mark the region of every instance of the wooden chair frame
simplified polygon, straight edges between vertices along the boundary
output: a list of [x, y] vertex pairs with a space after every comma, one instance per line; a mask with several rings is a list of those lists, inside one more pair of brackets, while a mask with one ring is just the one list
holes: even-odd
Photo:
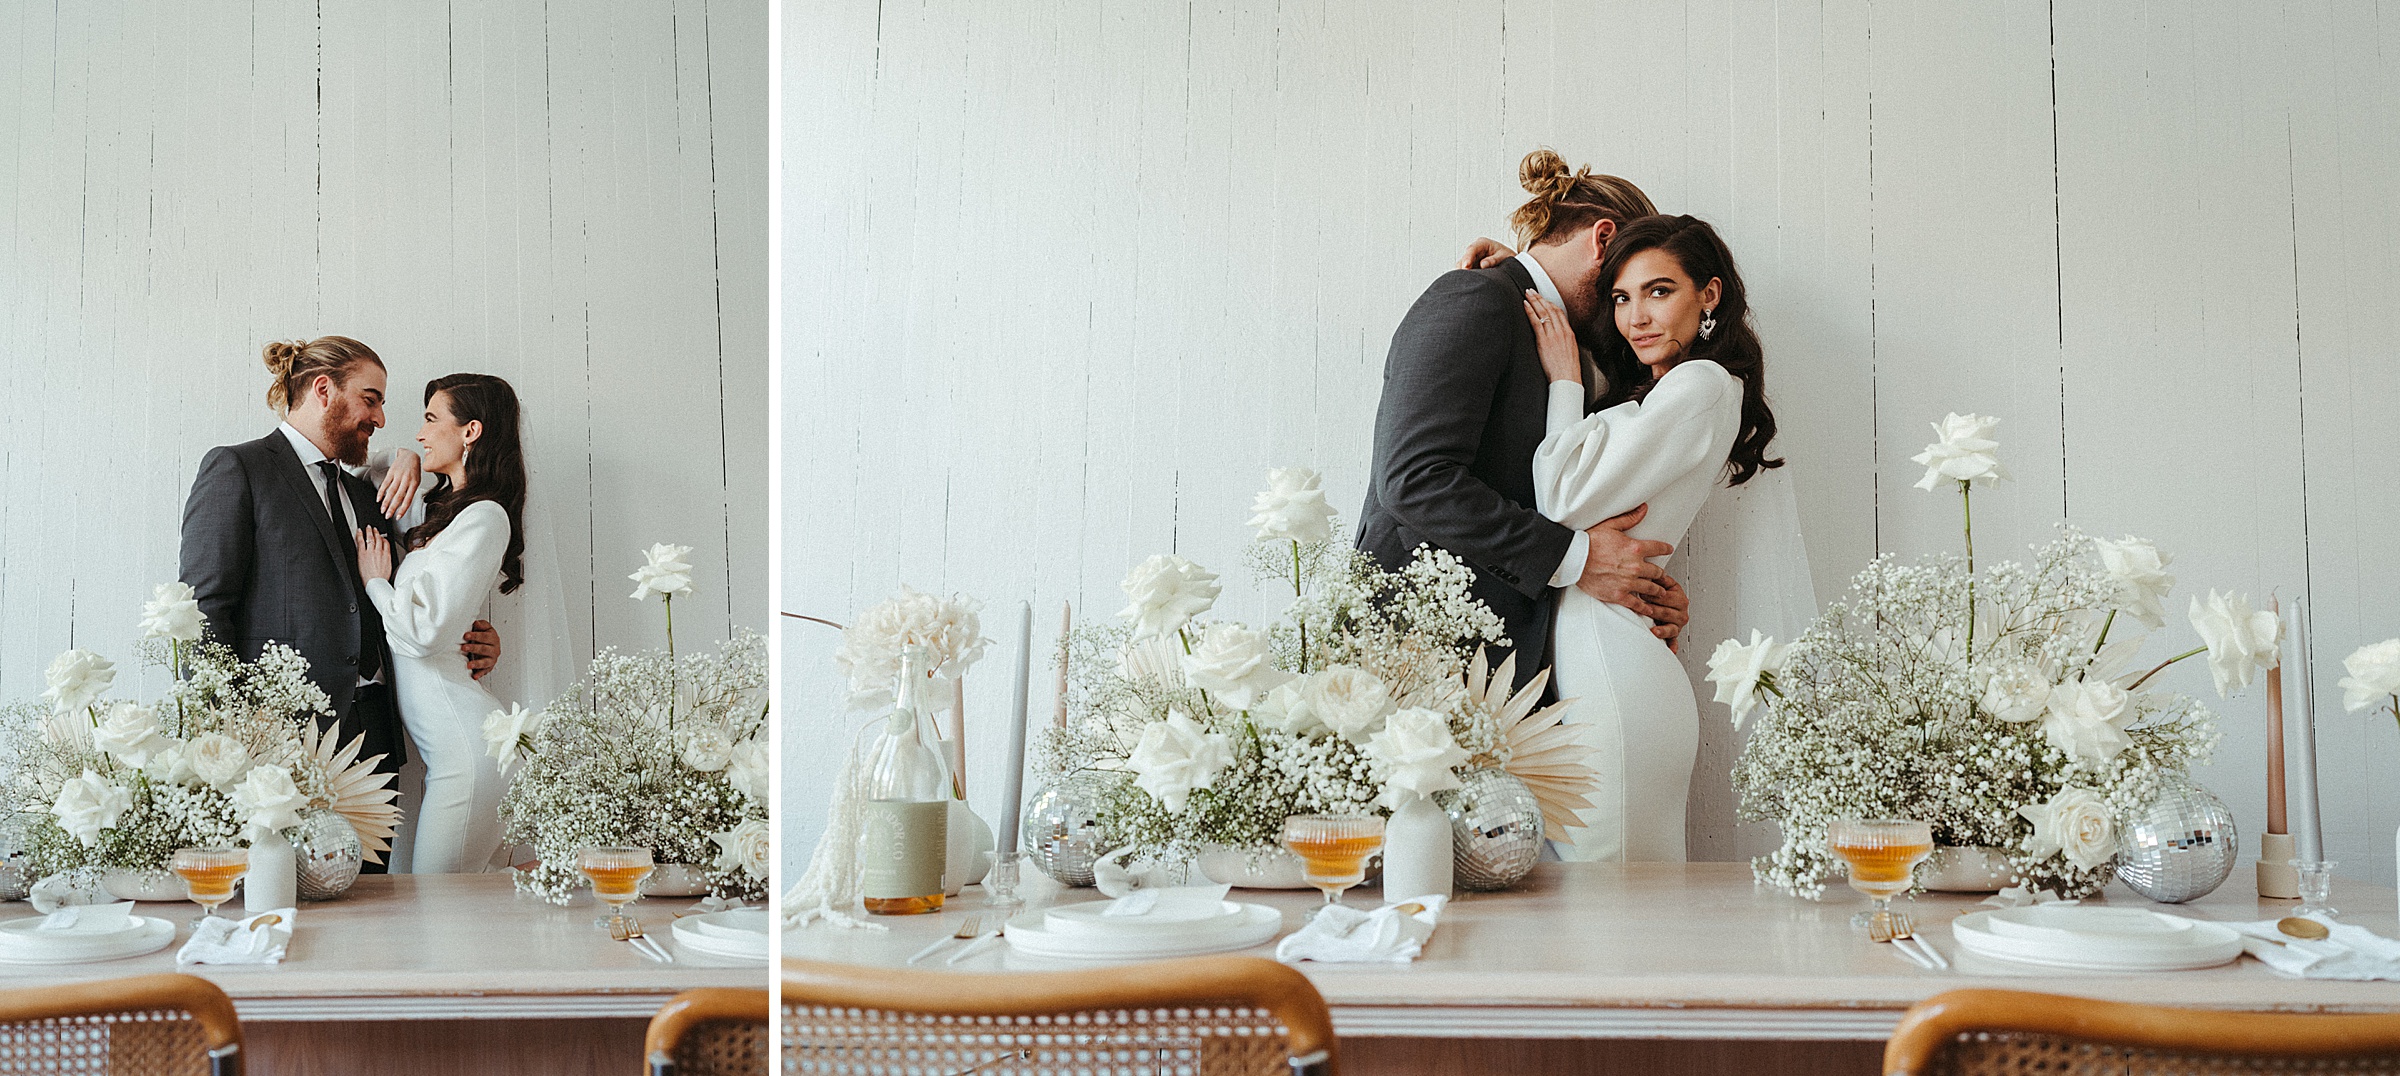
[[0, 991], [0, 1023], [8, 1023], [177, 1009], [190, 1014], [202, 1031], [212, 1076], [242, 1076], [242, 1031], [232, 1000], [212, 982], [189, 974], [167, 973], [100, 981]]
[[705, 1024], [720, 1022], [746, 1022], [766, 1027], [772, 1024], [772, 1003], [768, 990], [737, 988], [701, 988], [682, 992], [671, 999], [651, 1018], [645, 1038], [645, 1051], [649, 1076], [674, 1076], [676, 1049], [688, 1033]]
[[2315, 1057], [2400, 1052], [2400, 1015], [2265, 1013], [2173, 1008], [2022, 991], [1967, 989], [1942, 993], [1912, 1006], [1887, 1043], [1883, 1068], [1887, 1076], [1920, 1074], [1963, 1033], [1983, 1031], [2041, 1034], [2088, 1042], [2198, 1054]]
[[1326, 1002], [1306, 976], [1285, 965], [1258, 957], [1210, 956], [1084, 970], [996, 974], [897, 969], [786, 959], [783, 970], [783, 1003], [859, 1007], [922, 1015], [1005, 1016], [1077, 1011], [1237, 1003], [1267, 1010], [1286, 1027], [1291, 1069], [1297, 1076], [1331, 1076], [1336, 1070], [1337, 1044]]

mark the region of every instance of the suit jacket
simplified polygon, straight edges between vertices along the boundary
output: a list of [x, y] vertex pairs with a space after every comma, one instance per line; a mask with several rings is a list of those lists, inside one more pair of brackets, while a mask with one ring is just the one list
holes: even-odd
[[[392, 675], [381, 621], [352, 564], [353, 539], [334, 523], [314, 482], [283, 433], [272, 432], [257, 441], [211, 449], [204, 457], [187, 501], [181, 532], [180, 577], [194, 589], [211, 637], [231, 647], [244, 661], [255, 661], [269, 640], [297, 649], [309, 661], [311, 680], [324, 690], [343, 725], [342, 740], [363, 733], [367, 739], [361, 756], [388, 753], [387, 766], [405, 758], [405, 735], [394, 707], [377, 707], [360, 722], [351, 719], [362, 657], [379, 659], [387, 686]], [[337, 469], [342, 488], [359, 522], [395, 538], [370, 485]]]
[[1536, 512], [1531, 460], [1544, 437], [1549, 386], [1522, 303], [1533, 278], [1513, 259], [1489, 269], [1448, 271], [1421, 295], [1392, 336], [1376, 423], [1372, 472], [1355, 543], [1389, 569], [1404, 566], [1420, 542], [1447, 549], [1475, 571], [1474, 593], [1501, 617], [1520, 657], [1515, 674], [1520, 686], [1547, 664], [1555, 597], [1549, 583], [1571, 544], [1573, 532]]

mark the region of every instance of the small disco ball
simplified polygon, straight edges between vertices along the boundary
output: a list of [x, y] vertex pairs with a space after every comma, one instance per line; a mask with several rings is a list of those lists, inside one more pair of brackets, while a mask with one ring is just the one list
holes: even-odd
[[1452, 821], [1454, 880], [1460, 888], [1476, 891], [1503, 890], [1525, 879], [1538, 860], [1545, 840], [1539, 803], [1523, 781], [1496, 767], [1476, 768], [1461, 777], [1461, 788], [1437, 793], [1434, 798]]
[[288, 832], [294, 848], [296, 891], [301, 900], [328, 900], [339, 896], [353, 885], [362, 871], [364, 851], [362, 843], [347, 819], [332, 810], [316, 810], [304, 814], [300, 823]]
[[2240, 844], [2233, 814], [2219, 798], [2184, 777], [2169, 778], [2150, 805], [2129, 815], [2121, 829], [2117, 877], [2138, 893], [2161, 903], [2181, 903], [2207, 895], [2228, 879], [2239, 853]]
[[1020, 832], [1020, 844], [1038, 870], [1065, 886], [1091, 886], [1095, 884], [1094, 864], [1099, 854], [1107, 849], [1097, 812], [1100, 799], [1096, 780], [1085, 774], [1070, 775], [1037, 793], [1025, 806]]

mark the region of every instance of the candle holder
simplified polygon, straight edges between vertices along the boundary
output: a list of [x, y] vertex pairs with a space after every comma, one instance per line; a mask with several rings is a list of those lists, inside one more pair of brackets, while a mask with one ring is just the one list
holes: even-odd
[[2292, 913], [2297, 916], [2317, 916], [2332, 918], [2338, 915], [2338, 910], [2328, 904], [2334, 861], [2301, 861], [2296, 864], [2301, 905]]
[[997, 857], [983, 884], [986, 891], [985, 905], [994, 909], [1011, 910], [1023, 907], [1026, 900], [1015, 891], [1020, 880], [1021, 861], [1018, 854], [1013, 853]]

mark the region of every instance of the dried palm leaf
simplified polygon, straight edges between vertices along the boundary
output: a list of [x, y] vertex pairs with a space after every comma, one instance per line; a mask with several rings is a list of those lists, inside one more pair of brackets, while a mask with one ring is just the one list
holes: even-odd
[[1485, 652], [1479, 647], [1467, 671], [1466, 688], [1469, 697], [1493, 716], [1497, 743], [1505, 746], [1504, 770], [1525, 783], [1539, 804], [1548, 838], [1572, 845], [1570, 830], [1583, 825], [1575, 811], [1592, 806], [1586, 795], [1599, 789], [1599, 777], [1587, 761], [1594, 749], [1583, 737], [1583, 726], [1565, 724], [1563, 719], [1575, 700], [1567, 699], [1536, 709], [1551, 672], [1545, 668], [1522, 689], [1511, 693], [1516, 657], [1513, 653], [1496, 671], [1490, 669]]
[[375, 770], [383, 754], [360, 760], [356, 758], [363, 745], [363, 735], [355, 736], [337, 750], [333, 735], [318, 730], [312, 721], [301, 721], [300, 736], [303, 747], [321, 768], [326, 778], [326, 806], [347, 820], [361, 841], [364, 858], [372, 863], [384, 863], [383, 853], [389, 850], [402, 814], [396, 802], [400, 791], [391, 785], [395, 774]]

